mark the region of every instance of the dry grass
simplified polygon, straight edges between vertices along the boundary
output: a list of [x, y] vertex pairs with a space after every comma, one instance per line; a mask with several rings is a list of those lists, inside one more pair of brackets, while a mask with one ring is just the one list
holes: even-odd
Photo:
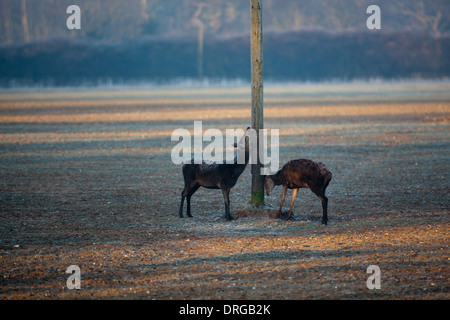
[[[27, 114], [11, 115], [1, 115], [0, 123], [55, 123], [108, 122], [182, 121], [187, 120], [194, 121], [200, 119], [204, 121], [219, 121], [223, 119], [250, 119], [250, 107], [230, 107], [226, 105], [217, 105], [213, 107], [195, 107], [191, 107], [189, 111], [180, 111], [179, 107], [174, 107], [172, 102], [161, 108], [152, 107], [138, 111], [127, 110], [127, 105], [137, 106], [137, 102], [119, 102], [118, 106], [121, 111], [112, 113], [108, 108], [108, 103], [104, 104], [105, 109], [100, 112], [92, 112], [87, 108], [81, 111], [78, 103], [73, 103], [60, 114], [52, 114], [51, 109], [37, 107], [39, 111], [46, 110], [51, 111], [32, 115]], [[298, 106], [294, 105], [284, 106], [270, 105], [265, 108], [265, 117], [272, 119], [291, 117], [299, 118], [332, 117], [340, 117], [357, 116], [362, 117], [382, 115], [387, 116], [394, 116], [408, 114], [421, 115], [425, 116], [444, 113], [450, 109], [450, 103], [437, 104], [433, 103], [423, 103], [419, 104], [391, 104], [351, 105], [314, 105]], [[153, 105], [154, 102], [143, 101], [142, 105]], [[16, 110], [16, 107], [6, 103], [8, 108]], [[96, 105], [89, 106], [88, 101], [84, 101], [89, 108]]]

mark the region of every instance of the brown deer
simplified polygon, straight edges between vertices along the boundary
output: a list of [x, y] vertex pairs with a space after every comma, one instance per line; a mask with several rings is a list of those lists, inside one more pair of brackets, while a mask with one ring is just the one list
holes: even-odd
[[272, 175], [266, 175], [265, 180], [266, 195], [270, 195], [275, 185], [282, 185], [283, 187], [281, 202], [278, 214], [280, 218], [282, 208], [288, 188], [293, 189], [289, 213], [286, 220], [290, 219], [294, 202], [299, 188], [308, 188], [321, 199], [322, 203], [323, 213], [322, 224], [327, 224], [328, 219], [327, 214], [328, 199], [325, 195], [325, 191], [332, 178], [332, 173], [327, 169], [323, 163], [305, 159], [296, 159], [288, 162], [276, 173]]

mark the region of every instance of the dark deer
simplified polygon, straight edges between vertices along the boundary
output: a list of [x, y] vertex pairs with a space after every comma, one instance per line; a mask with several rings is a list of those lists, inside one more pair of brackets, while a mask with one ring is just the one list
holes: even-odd
[[[221, 189], [224, 198], [225, 206], [225, 216], [227, 220], [231, 220], [229, 195], [230, 191], [235, 185], [238, 179], [245, 169], [249, 161], [249, 139], [246, 131], [246, 133], [235, 146], [238, 150], [233, 163], [226, 163], [225, 161], [221, 163], [215, 162], [207, 162], [203, 160], [201, 164], [195, 164], [193, 159], [188, 163], [183, 164], [182, 169], [185, 185], [181, 195], [181, 202], [179, 210], [179, 217], [183, 218], [183, 205], [186, 197], [187, 203], [187, 216], [192, 217], [190, 210], [190, 201], [193, 194], [201, 187], [212, 189]], [[239, 155], [245, 151], [245, 163], [238, 163]]]
[[275, 185], [282, 185], [283, 187], [281, 202], [278, 214], [280, 218], [282, 208], [288, 188], [293, 189], [289, 213], [286, 220], [290, 219], [294, 202], [299, 188], [308, 188], [321, 199], [322, 203], [323, 213], [322, 224], [326, 225], [328, 220], [327, 213], [328, 198], [325, 195], [325, 191], [332, 177], [332, 173], [326, 168], [324, 164], [320, 162], [316, 162], [306, 159], [296, 159], [288, 162], [276, 173], [272, 175], [266, 175], [265, 180], [266, 195], [270, 195]]

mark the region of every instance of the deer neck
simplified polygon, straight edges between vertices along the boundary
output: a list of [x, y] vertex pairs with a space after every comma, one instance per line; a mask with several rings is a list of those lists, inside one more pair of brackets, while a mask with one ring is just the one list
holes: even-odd
[[282, 171], [281, 169], [279, 170], [274, 174], [270, 176], [274, 182], [275, 185], [281, 185], [282, 183]]
[[249, 161], [249, 152], [247, 149], [245, 152], [245, 162], [243, 163], [238, 163], [238, 154], [235, 155], [234, 160], [234, 175], [240, 175], [245, 169]]

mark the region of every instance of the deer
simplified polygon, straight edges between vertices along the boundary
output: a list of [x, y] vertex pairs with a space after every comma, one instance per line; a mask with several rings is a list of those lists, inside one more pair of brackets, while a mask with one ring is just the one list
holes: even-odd
[[[184, 163], [182, 167], [182, 171], [184, 179], [184, 188], [181, 194], [181, 202], [179, 210], [179, 217], [183, 219], [183, 209], [184, 201], [186, 198], [187, 204], [186, 213], [188, 217], [192, 217], [190, 206], [191, 196], [201, 187], [209, 189], [221, 189], [224, 198], [225, 208], [225, 216], [228, 221], [232, 220], [230, 212], [230, 201], [229, 197], [230, 191], [235, 185], [238, 179], [245, 169], [249, 161], [249, 139], [247, 133], [250, 127], [248, 127], [244, 135], [240, 140], [238, 144], [235, 143], [233, 147], [237, 148], [237, 153], [233, 159], [233, 163], [219, 162], [211, 162], [202, 160], [202, 163], [196, 164], [193, 157], [188, 163]], [[240, 163], [240, 156], [243, 151], [245, 155], [244, 163]]]
[[291, 219], [292, 210], [299, 188], [308, 188], [317, 196], [321, 199], [323, 212], [322, 224], [326, 225], [328, 220], [327, 208], [328, 206], [328, 199], [325, 195], [326, 189], [332, 178], [332, 173], [327, 169], [323, 163], [314, 161], [307, 159], [297, 159], [289, 161], [279, 170], [274, 174], [268, 173], [265, 177], [264, 185], [268, 196], [270, 195], [275, 185], [282, 185], [283, 187], [280, 207], [278, 213], [278, 217], [281, 217], [281, 213], [286, 194], [288, 189], [293, 189], [289, 213], [286, 219], [287, 220]]

